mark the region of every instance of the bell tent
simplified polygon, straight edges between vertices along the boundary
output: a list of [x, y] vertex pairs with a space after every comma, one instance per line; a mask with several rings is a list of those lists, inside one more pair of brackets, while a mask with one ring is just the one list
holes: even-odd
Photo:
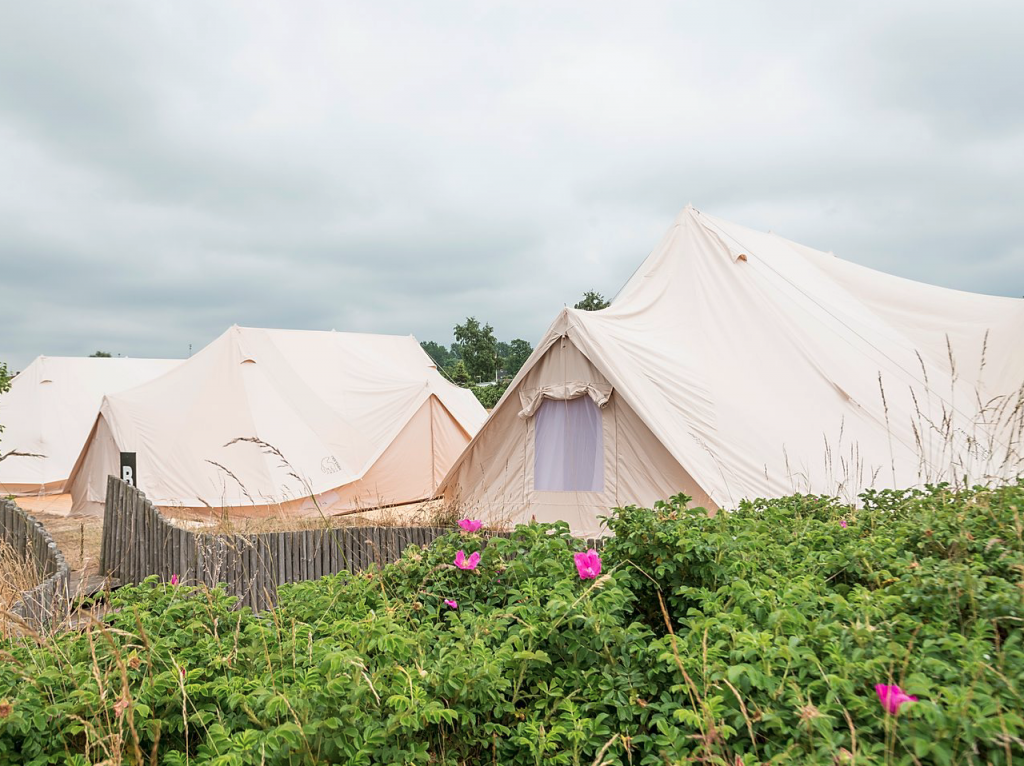
[[61, 492], [94, 422], [104, 395], [135, 387], [172, 369], [180, 361], [150, 359], [50, 357], [40, 356], [14, 378], [9, 392], [0, 396], [0, 458], [0, 495], [41, 495]]
[[102, 512], [108, 474], [118, 474], [120, 452], [136, 452], [138, 485], [156, 505], [181, 509], [230, 510], [236, 515], [317, 514], [433, 498], [444, 475], [487, 416], [473, 394], [444, 380], [413, 337], [318, 331], [255, 329], [235, 326], [170, 373], [139, 387], [105, 399], [69, 482], [74, 511]]
[[600, 534], [599, 516], [620, 505], [646, 505], [682, 492], [710, 510], [735, 506], [740, 500], [803, 492], [835, 495], [851, 500], [868, 487], [908, 487], [926, 482], [1007, 479], [1020, 475], [1024, 403], [1024, 300], [986, 296], [926, 285], [874, 271], [780, 237], [731, 224], [687, 207], [611, 304], [598, 312], [563, 309], [441, 486], [446, 497], [465, 506], [465, 513], [493, 521], [566, 520], [577, 534]]

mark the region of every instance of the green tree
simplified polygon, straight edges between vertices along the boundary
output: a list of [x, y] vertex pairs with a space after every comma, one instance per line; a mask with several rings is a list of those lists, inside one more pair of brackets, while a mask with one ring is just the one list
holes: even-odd
[[[10, 386], [12, 377], [9, 373], [6, 363], [0, 362], [0, 395], [10, 390]], [[0, 434], [3, 430], [3, 424], [0, 424]], [[0, 460], [3, 460], [3, 455], [0, 451]]]
[[434, 362], [439, 369], [444, 369], [452, 358], [451, 352], [444, 346], [433, 341], [425, 341], [420, 344], [424, 351]]
[[587, 290], [584, 294], [582, 299], [573, 307], [576, 309], [591, 311], [601, 310], [610, 306], [610, 302], [606, 300], [604, 296], [598, 292], [593, 290]]
[[483, 325], [474, 317], [468, 317], [463, 325], [456, 325], [454, 329], [455, 343], [460, 357], [471, 380], [490, 379], [495, 378], [498, 361], [497, 356], [497, 341], [494, 335], [492, 326], [488, 324]]
[[97, 351], [89, 356], [92, 358], [110, 358], [112, 357], [111, 353], [104, 351]]
[[507, 376], [514, 377], [519, 371], [534, 349], [531, 344], [525, 340], [517, 338], [506, 344], [508, 350], [503, 356], [503, 362], [502, 366], [504, 371]]
[[507, 389], [509, 380], [501, 383], [482, 386], [471, 386], [470, 389], [484, 408], [490, 410], [494, 408], [501, 397]]
[[457, 360], [453, 367], [449, 370], [449, 376], [455, 384], [464, 387], [468, 387], [470, 383], [470, 378], [463, 360]]

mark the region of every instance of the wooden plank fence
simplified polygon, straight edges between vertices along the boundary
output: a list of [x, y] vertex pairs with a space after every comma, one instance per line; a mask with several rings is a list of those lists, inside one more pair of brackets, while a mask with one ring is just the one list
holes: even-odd
[[37, 630], [44, 631], [62, 621], [67, 614], [69, 605], [70, 568], [63, 555], [43, 525], [11, 501], [5, 499], [0, 501], [0, 537], [21, 558], [27, 558], [34, 564], [40, 581], [38, 585], [25, 592], [8, 612]]
[[275, 605], [278, 585], [323, 577], [345, 570], [358, 572], [373, 563], [381, 565], [397, 561], [408, 544], [426, 545], [453, 529], [430, 527], [362, 527], [328, 528], [243, 535], [213, 535], [184, 529], [169, 522], [142, 492], [112, 475], [108, 480], [100, 561], [101, 572], [117, 578], [124, 584], [141, 582], [145, 577], [155, 574], [168, 581], [176, 573], [184, 584], [202, 583], [210, 587], [224, 583], [230, 593], [238, 597], [240, 604], [258, 611]]

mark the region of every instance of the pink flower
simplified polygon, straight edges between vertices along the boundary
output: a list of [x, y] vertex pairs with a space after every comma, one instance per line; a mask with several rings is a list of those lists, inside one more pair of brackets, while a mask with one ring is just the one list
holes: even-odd
[[482, 521], [478, 520], [463, 519], [457, 522], [459, 526], [464, 532], [471, 533], [475, 532], [481, 529], [482, 525]]
[[444, 602], [450, 609], [454, 610], [458, 610], [458, 604], [456, 600], [450, 599], [445, 599]]
[[172, 574], [171, 578], [170, 579], [170, 583], [172, 586], [176, 586], [180, 583], [180, 579], [178, 574]]
[[848, 526], [847, 522], [844, 520], [840, 520], [840, 526], [843, 528], [847, 528]]
[[480, 552], [475, 552], [467, 558], [464, 551], [460, 549], [456, 555], [455, 562], [455, 566], [461, 569], [468, 570], [472, 570], [476, 568], [480, 560], [481, 556]]
[[893, 685], [879, 684], [875, 686], [876, 692], [884, 709], [891, 714], [897, 714], [900, 706], [907, 702], [913, 702], [917, 701], [918, 697], [908, 695], [903, 692], [898, 685]]
[[595, 579], [601, 572], [601, 560], [595, 549], [590, 549], [585, 553], [577, 553], [574, 555], [575, 563], [581, 579]]

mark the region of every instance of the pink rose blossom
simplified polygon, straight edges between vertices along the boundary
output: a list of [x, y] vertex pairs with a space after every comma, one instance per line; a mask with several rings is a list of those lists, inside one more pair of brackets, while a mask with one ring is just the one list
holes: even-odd
[[456, 555], [455, 562], [455, 566], [461, 569], [468, 570], [474, 570], [477, 566], [480, 560], [481, 556], [480, 552], [475, 552], [467, 558], [464, 551], [460, 549]]
[[459, 526], [464, 532], [471, 533], [476, 532], [482, 528], [482, 521], [480, 520], [463, 519], [457, 522]]
[[601, 560], [595, 549], [590, 549], [585, 553], [575, 553], [574, 558], [579, 575], [581, 579], [595, 579], [601, 572]]
[[886, 711], [894, 715], [898, 713], [899, 709], [904, 703], [917, 701], [918, 697], [905, 694], [898, 685], [877, 684], [875, 688], [881, 704]]
[[445, 599], [444, 602], [450, 609], [454, 610], [458, 610], [458, 604], [456, 600], [450, 599]]
[[178, 574], [172, 574], [171, 578], [170, 579], [170, 583], [172, 586], [176, 586], [180, 583], [180, 579]]
[[843, 528], [847, 528], [848, 526], [847, 522], [845, 520], [841, 520], [840, 522], [840, 526]]

